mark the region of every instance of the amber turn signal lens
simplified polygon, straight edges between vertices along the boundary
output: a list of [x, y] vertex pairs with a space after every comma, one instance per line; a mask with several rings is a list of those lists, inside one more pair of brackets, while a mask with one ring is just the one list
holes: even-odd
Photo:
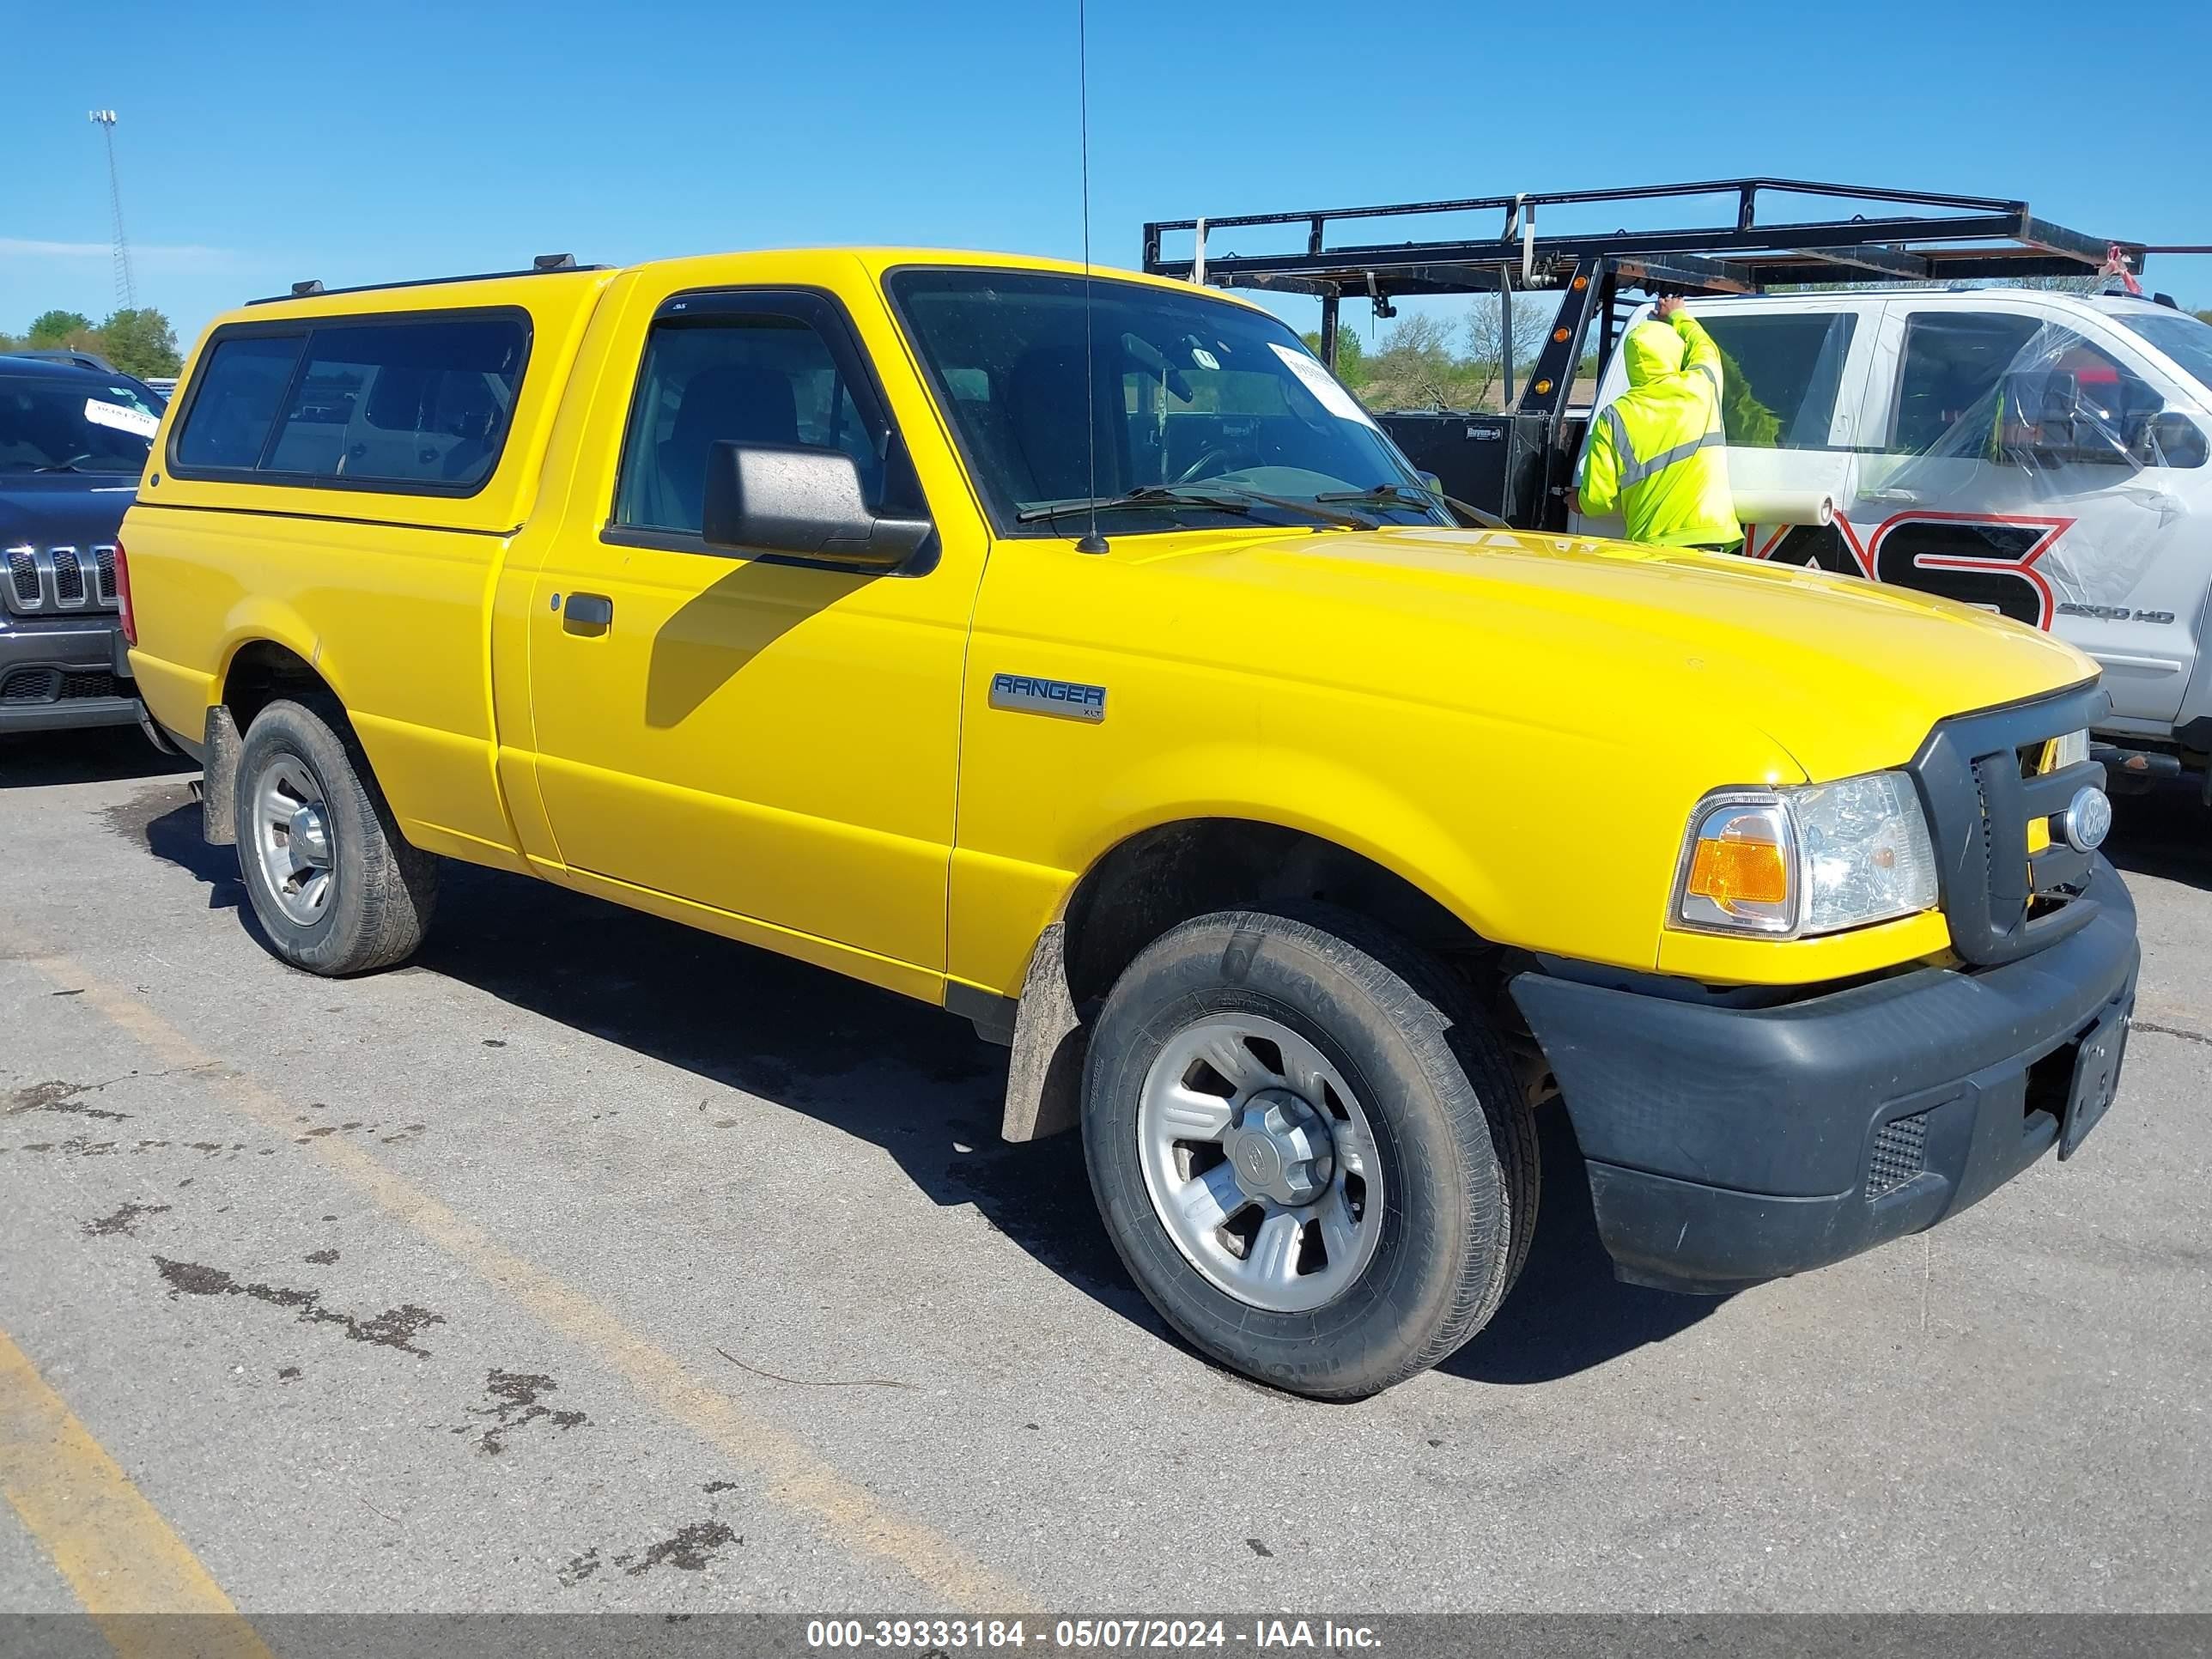
[[1686, 891], [1692, 896], [1705, 897], [1728, 909], [1741, 902], [1782, 904], [1789, 898], [1789, 876], [1782, 848], [1771, 842], [1738, 839], [1701, 840], [1697, 845]]
[[1553, 382], [1547, 379], [1536, 380], [1534, 388], [1534, 392], [1540, 395], [1547, 393], [1553, 388]]
[[1552, 337], [1554, 341], [1563, 343], [1569, 339], [1570, 331], [1563, 327], [1555, 330]]

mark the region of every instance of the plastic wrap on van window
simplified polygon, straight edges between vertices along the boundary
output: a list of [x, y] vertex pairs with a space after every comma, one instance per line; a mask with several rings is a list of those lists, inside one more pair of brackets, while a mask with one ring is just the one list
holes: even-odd
[[[1963, 364], [1961, 378], [1987, 387], [1956, 410], [1917, 411], [1923, 429], [1934, 414], [1943, 421], [1936, 437], [1899, 465], [1880, 497], [1915, 515], [1957, 521], [1962, 533], [1979, 522], [2004, 543], [1984, 553], [1960, 544], [1959, 556], [2027, 566], [2049, 586], [2051, 605], [2121, 605], [2157, 556], [2160, 537], [2190, 510], [2171, 486], [2172, 470], [2204, 465], [2204, 433], [2138, 374], [2071, 329], [2045, 322], [2014, 353], [1993, 383]], [[1932, 401], [1943, 394], [1939, 383], [1920, 393]]]

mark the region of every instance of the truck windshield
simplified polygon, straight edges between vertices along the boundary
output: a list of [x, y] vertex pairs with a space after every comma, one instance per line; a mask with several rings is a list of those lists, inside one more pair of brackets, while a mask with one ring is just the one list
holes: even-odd
[[1295, 504], [1390, 486], [1358, 513], [1404, 523], [1452, 524], [1449, 514], [1420, 495], [1421, 480], [1397, 449], [1288, 327], [1268, 314], [1203, 295], [1102, 277], [1091, 281], [1087, 319], [1084, 278], [1054, 273], [920, 268], [894, 274], [889, 288], [1002, 533], [1073, 535], [1078, 515], [1041, 516], [1054, 505], [1155, 492], [1140, 501], [1118, 503], [1111, 533], [1152, 532], [1194, 524], [1346, 522], [1337, 508], [1302, 514]]
[[2198, 386], [2212, 395], [2212, 325], [2193, 316], [2161, 308], [2154, 313], [2139, 313], [2131, 309], [2118, 313], [2117, 320], [2160, 350], [2197, 381]]
[[144, 467], [160, 413], [149, 395], [123, 383], [87, 380], [0, 375], [0, 473], [76, 471], [138, 474]]

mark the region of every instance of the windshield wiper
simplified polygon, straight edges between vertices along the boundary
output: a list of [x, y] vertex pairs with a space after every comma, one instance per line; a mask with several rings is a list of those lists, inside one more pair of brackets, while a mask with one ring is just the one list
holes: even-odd
[[1088, 499], [1079, 498], [1028, 508], [1017, 513], [1016, 522], [1024, 524], [1056, 519], [1073, 513], [1182, 506], [1197, 507], [1228, 513], [1249, 513], [1251, 505], [1243, 498], [1225, 498], [1214, 494], [1156, 485], [1140, 487], [1121, 495]]
[[1316, 504], [1315, 501], [1267, 494], [1237, 484], [1220, 483], [1203, 490], [1170, 485], [1142, 486], [1122, 495], [1051, 503], [1024, 510], [1016, 515], [1019, 524], [1063, 517], [1073, 513], [1131, 508], [1190, 506], [1227, 513], [1249, 514], [1255, 505], [1266, 506], [1346, 528], [1375, 529], [1378, 522], [1364, 516], [1334, 511]]
[[1284, 496], [1255, 490], [1237, 483], [1218, 483], [1215, 488], [1229, 493], [1241, 501], [1255, 502], [1316, 519], [1323, 522], [1350, 529], [1371, 530], [1380, 527], [1378, 521], [1364, 515], [1333, 511], [1321, 504], [1334, 500], [1368, 499], [1357, 494], [1346, 495], [1324, 495], [1304, 498]]
[[1504, 530], [1513, 528], [1504, 519], [1428, 486], [1389, 483], [1378, 484], [1365, 491], [1337, 491], [1321, 494], [1314, 499], [1324, 502], [1365, 502], [1378, 505], [1398, 504], [1425, 507], [1438, 501], [1485, 528]]

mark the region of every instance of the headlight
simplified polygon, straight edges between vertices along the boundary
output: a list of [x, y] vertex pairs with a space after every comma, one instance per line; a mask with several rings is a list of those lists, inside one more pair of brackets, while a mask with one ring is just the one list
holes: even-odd
[[2062, 735], [2050, 741], [2041, 769], [2045, 773], [2056, 772], [2087, 761], [2089, 756], [2089, 732], [2086, 728]]
[[1728, 791], [1708, 796], [1693, 813], [1678, 873], [1670, 917], [1674, 926], [1695, 931], [1792, 938], [1830, 933], [1930, 909], [1939, 902], [1936, 867], [1925, 817], [1909, 778], [1887, 771], [1832, 783], [1773, 791]]

